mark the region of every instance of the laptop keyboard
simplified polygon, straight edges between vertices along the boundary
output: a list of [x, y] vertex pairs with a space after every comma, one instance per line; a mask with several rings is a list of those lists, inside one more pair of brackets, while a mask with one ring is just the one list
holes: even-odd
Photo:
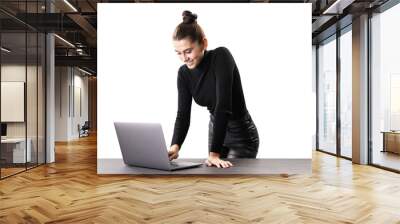
[[179, 166], [179, 164], [175, 162], [170, 162], [170, 165], [173, 166]]

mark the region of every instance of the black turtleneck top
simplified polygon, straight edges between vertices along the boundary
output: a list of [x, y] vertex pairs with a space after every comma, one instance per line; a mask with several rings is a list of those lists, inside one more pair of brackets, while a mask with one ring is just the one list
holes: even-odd
[[177, 81], [178, 93], [178, 110], [175, 123], [173, 136], [171, 145], [177, 144], [181, 147], [187, 134], [190, 124], [190, 120], [192, 97], [198, 105], [205, 106], [214, 117], [213, 134], [210, 151], [220, 153], [225, 137], [228, 120], [233, 120], [238, 119], [245, 115], [247, 111], [241, 83], [239, 71], [231, 54], [227, 48], [223, 47], [219, 47], [209, 51], [205, 50], [204, 56], [201, 61], [194, 69], [190, 69], [184, 64], [179, 68]]

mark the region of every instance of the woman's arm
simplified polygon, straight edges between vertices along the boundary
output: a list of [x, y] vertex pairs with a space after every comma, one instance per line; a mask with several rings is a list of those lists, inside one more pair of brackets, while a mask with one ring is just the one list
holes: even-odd
[[234, 60], [231, 54], [228, 49], [224, 47], [216, 48], [215, 66], [216, 84], [216, 105], [213, 113], [215, 118], [214, 122], [213, 131], [213, 137], [211, 145], [211, 152], [220, 153], [226, 133], [226, 129], [229, 117], [232, 112], [232, 97], [233, 75], [234, 70], [236, 65]]
[[190, 124], [191, 107], [192, 101], [192, 96], [188, 87], [184, 79], [184, 74], [181, 67], [178, 73], [177, 83], [178, 93], [178, 109], [176, 118], [175, 122], [173, 138], [170, 146], [177, 145], [180, 149], [186, 137]]

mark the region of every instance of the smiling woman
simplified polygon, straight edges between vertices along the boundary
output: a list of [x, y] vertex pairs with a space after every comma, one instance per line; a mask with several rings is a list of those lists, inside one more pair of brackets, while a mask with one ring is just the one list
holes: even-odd
[[193, 14], [189, 11], [183, 11], [183, 21], [176, 29], [173, 36], [175, 50], [177, 53], [181, 61], [182, 61], [186, 64], [188, 68], [192, 69], [196, 67], [200, 62], [204, 54], [204, 49], [206, 49], [208, 44], [203, 31], [201, 27], [196, 23], [197, 15]]
[[182, 15], [184, 21], [178, 25], [173, 34], [173, 44], [179, 58], [184, 64], [179, 69], [177, 81], [178, 91], [178, 109], [171, 146], [168, 151], [170, 160], [178, 158], [179, 151], [189, 130], [192, 98], [201, 106], [207, 107], [210, 113], [209, 132], [209, 156], [205, 163], [209, 166], [215, 166], [219, 168], [227, 168], [234, 165], [230, 162], [221, 158], [256, 158], [258, 152], [259, 142], [258, 131], [247, 109], [241, 83], [239, 71], [233, 57], [228, 49], [224, 47], [219, 47], [213, 50], [207, 50], [208, 42], [202, 29], [196, 21], [197, 15], [185, 10]]

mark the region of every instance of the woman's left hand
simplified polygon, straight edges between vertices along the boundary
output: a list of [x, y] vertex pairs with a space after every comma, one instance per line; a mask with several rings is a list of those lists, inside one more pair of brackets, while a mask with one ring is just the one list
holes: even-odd
[[207, 165], [208, 166], [212, 166], [214, 165], [219, 168], [228, 168], [234, 165], [229, 161], [226, 161], [219, 158], [220, 157], [219, 153], [210, 152], [210, 154], [208, 158], [205, 162]]

